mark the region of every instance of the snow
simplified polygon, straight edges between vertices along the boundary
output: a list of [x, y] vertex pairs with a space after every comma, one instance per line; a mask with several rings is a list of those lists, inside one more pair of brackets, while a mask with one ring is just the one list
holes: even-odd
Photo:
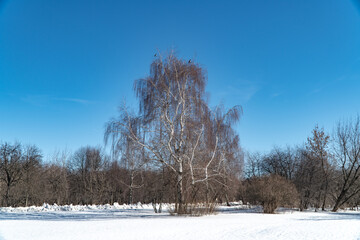
[[189, 239], [205, 240], [218, 239], [281, 239], [360, 239], [360, 213], [347, 211], [339, 213], [323, 212], [302, 212], [287, 210], [283, 210], [279, 213], [270, 215], [258, 213], [258, 208], [248, 209], [236, 206], [230, 207], [219, 207], [219, 214], [199, 217], [171, 216], [167, 213], [155, 214], [151, 205], [122, 205], [116, 204], [112, 205], [62, 206], [44, 204], [40, 207], [14, 208], [0, 208], [0, 239], [10, 240], [15, 239], [39, 240], [44, 239], [86, 239], [90, 240], [101, 239]]

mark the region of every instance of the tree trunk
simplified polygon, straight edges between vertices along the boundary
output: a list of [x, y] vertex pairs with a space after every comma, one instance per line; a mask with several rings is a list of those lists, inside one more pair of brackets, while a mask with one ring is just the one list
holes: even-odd
[[228, 195], [227, 191], [225, 194], [226, 205], [229, 207], [231, 206]]
[[209, 191], [210, 193], [208, 179], [206, 179], [206, 207], [209, 207], [209, 201], [210, 203], [209, 198]]
[[133, 186], [134, 178], [133, 173], [131, 170], [130, 177], [130, 183], [129, 192], [130, 190], [129, 197], [129, 204], [133, 204]]
[[180, 162], [179, 165], [179, 167], [177, 175], [177, 203], [178, 201], [177, 213], [181, 213], [180, 214], [184, 213], [184, 208], [183, 203], [184, 205], [183, 187], [183, 162]]
[[322, 210], [324, 211], [325, 210], [326, 202], [328, 191], [328, 182], [326, 178], [325, 190], [324, 191], [324, 196], [322, 206]]
[[5, 201], [6, 207], [9, 207], [9, 203], [10, 189], [10, 184], [7, 184], [6, 194], [5, 197]]
[[29, 206], [28, 205], [29, 193], [28, 195], [28, 193], [26, 194], [25, 207]]
[[335, 204], [332, 210], [332, 212], [336, 212], [339, 208], [341, 205], [342, 204], [340, 204], [346, 193], [345, 189], [344, 191], [343, 189], [339, 196], [336, 200]]

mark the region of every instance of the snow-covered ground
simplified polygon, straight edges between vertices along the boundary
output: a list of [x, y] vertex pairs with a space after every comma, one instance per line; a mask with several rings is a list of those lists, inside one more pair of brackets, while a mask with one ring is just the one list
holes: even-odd
[[131, 205], [75, 206], [52, 206], [44, 204], [40, 207], [16, 208], [0, 208], [0, 239], [13, 240], [25, 239], [27, 240], [72, 239], [169, 239], [173, 240], [186, 239], [208, 240], [213, 239], [239, 239], [243, 240], [250, 239], [327, 239], [360, 239], [360, 212], [344, 212], [340, 213], [283, 211], [273, 215], [257, 213], [257, 209], [240, 209], [236, 207], [220, 207], [220, 212], [216, 215], [197, 217], [171, 216], [167, 213], [155, 214], [151, 205]]

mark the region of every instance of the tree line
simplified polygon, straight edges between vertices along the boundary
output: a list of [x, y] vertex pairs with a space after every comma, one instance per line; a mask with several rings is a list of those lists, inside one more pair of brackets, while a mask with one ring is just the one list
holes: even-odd
[[[174, 173], [169, 169], [165, 168], [158, 169], [152, 166], [143, 165], [137, 168], [125, 161], [113, 160], [99, 147], [82, 147], [73, 153], [65, 151], [57, 152], [48, 160], [44, 161], [40, 150], [35, 146], [24, 146], [19, 143], [12, 144], [5, 142], [0, 145], [0, 206], [22, 206], [41, 205], [45, 203], [62, 205], [69, 204], [112, 204], [116, 202], [123, 204], [131, 204], [139, 202], [146, 203], [155, 203], [159, 208], [159, 204], [176, 202], [177, 196], [175, 177]], [[211, 193], [216, 195], [218, 201], [229, 201], [234, 199], [237, 186], [234, 182], [232, 189], [224, 189], [220, 187], [212, 186]], [[199, 192], [204, 191], [197, 188]], [[201, 195], [193, 192], [194, 195]]]
[[300, 210], [311, 208], [320, 209], [324, 210], [329, 208], [335, 211], [342, 207], [356, 207], [360, 205], [360, 124], [359, 116], [355, 120], [343, 121], [339, 122], [331, 136], [322, 129], [317, 126], [313, 129], [312, 133], [303, 146], [295, 147], [275, 148], [267, 154], [255, 153], [249, 153], [247, 157], [247, 163], [244, 171], [246, 178], [242, 183], [241, 197], [246, 200], [254, 204], [262, 204], [265, 212], [274, 212], [278, 206], [300, 207]]
[[19, 143], [0, 143], [0, 205], [5, 206], [17, 206], [40, 205], [44, 203], [69, 204], [78, 204], [133, 203], [137, 202], [152, 203], [156, 212], [162, 211], [162, 203], [176, 203], [173, 212], [179, 214], [195, 214], [212, 212], [216, 203], [228, 203], [240, 200], [246, 203], [262, 205], [265, 212], [273, 213], [278, 206], [298, 207], [302, 210], [311, 207], [324, 209], [331, 207], [334, 212], [345, 206], [353, 207], [359, 205], [360, 197], [360, 128], [359, 117], [354, 121], [340, 122], [331, 137], [322, 129], [316, 126], [304, 146], [297, 147], [275, 148], [268, 153], [244, 153], [240, 145], [239, 135], [234, 129], [242, 114], [241, 105], [227, 109], [222, 105], [210, 107], [208, 94], [205, 90], [207, 81], [206, 72], [199, 64], [177, 58], [175, 54], [169, 54], [163, 57], [159, 54], [151, 64], [149, 76], [134, 82], [134, 91], [139, 101], [138, 110], [130, 109], [124, 104], [119, 109], [118, 116], [109, 120], [105, 125], [104, 142], [112, 150], [107, 154], [102, 147], [91, 146], [83, 147], [72, 153], [65, 151], [56, 152], [49, 161], [44, 161], [40, 149], [35, 146], [24, 146]]

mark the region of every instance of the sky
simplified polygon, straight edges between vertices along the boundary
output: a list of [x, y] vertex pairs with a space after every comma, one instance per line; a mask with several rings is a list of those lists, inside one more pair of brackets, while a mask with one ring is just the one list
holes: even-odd
[[243, 108], [243, 115], [236, 129], [240, 137], [242, 147], [248, 151], [268, 151], [275, 146], [297, 145], [304, 143], [317, 123], [330, 134], [338, 121], [356, 116], [360, 111], [360, 3], [354, 0], [295, 0], [181, 1], [49, 0], [15, 1], [0, 0], [0, 141], [15, 142], [37, 145], [46, 157], [56, 150], [66, 149], [72, 151], [87, 145], [103, 145], [104, 125], [112, 117], [117, 116], [117, 107], [125, 101], [131, 108], [136, 108], [137, 102], [133, 92], [133, 81], [147, 76], [156, 52], [165, 53], [174, 49], [180, 58], [189, 59], [199, 64], [207, 71], [208, 81], [206, 90], [210, 95], [210, 105], [224, 104], [228, 108], [240, 104]]

